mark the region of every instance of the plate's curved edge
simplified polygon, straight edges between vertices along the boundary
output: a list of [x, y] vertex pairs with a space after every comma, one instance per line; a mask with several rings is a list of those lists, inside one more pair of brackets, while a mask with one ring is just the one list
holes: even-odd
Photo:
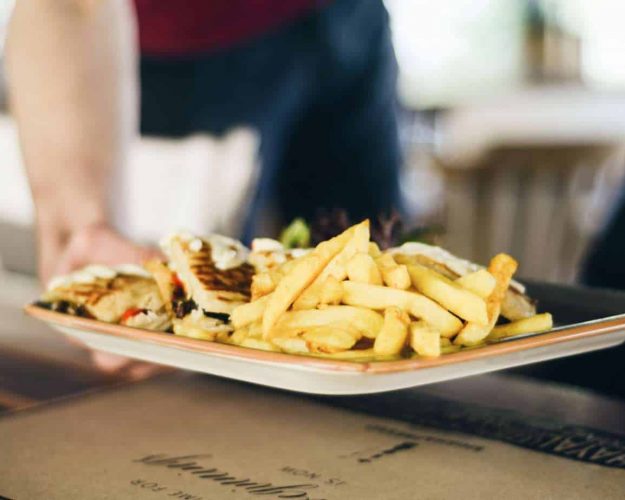
[[419, 369], [487, 358], [499, 355], [525, 351], [534, 348], [543, 347], [575, 340], [579, 340], [616, 332], [620, 330], [624, 331], [623, 338], [619, 343], [625, 342], [625, 314], [608, 318], [604, 321], [595, 321], [561, 328], [556, 331], [550, 331], [516, 339], [509, 338], [504, 341], [486, 345], [473, 349], [461, 351], [430, 359], [390, 361], [382, 363], [371, 363], [367, 370], [371, 373], [388, 373], [416, 369], [418, 364]]
[[24, 307], [26, 314], [43, 321], [97, 333], [145, 341], [196, 352], [202, 352], [263, 363], [286, 364], [297, 367], [330, 371], [368, 374], [372, 375], [386, 373], [413, 371], [497, 356], [498, 355], [524, 351], [529, 349], [597, 336], [621, 330], [625, 331], [625, 315], [608, 318], [604, 321], [595, 321], [537, 335], [492, 344], [477, 348], [444, 355], [436, 358], [407, 359], [395, 361], [361, 362], [318, 358], [258, 350], [225, 344], [171, 335], [83, 318], [52, 311], [31, 304]]
[[252, 349], [227, 344], [196, 339], [109, 323], [87, 318], [77, 317], [45, 309], [30, 303], [23, 308], [24, 312], [28, 315], [42, 321], [76, 329], [85, 330], [89, 332], [150, 342], [195, 352], [201, 352], [264, 363], [285, 364], [303, 367], [343, 372], [365, 372], [367, 367], [365, 363], [300, 356], [290, 354]]

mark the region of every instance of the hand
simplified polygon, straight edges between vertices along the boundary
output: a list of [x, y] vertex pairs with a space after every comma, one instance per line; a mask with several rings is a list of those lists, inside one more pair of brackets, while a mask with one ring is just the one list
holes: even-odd
[[[98, 224], [86, 227], [76, 231], [69, 236], [64, 245], [59, 246], [58, 241], [50, 241], [40, 238], [40, 277], [44, 283], [54, 276], [67, 273], [91, 263], [110, 265], [129, 263], [140, 264], [148, 258], [163, 257], [156, 249], [140, 246], [124, 238], [105, 224]], [[92, 351], [91, 356], [95, 365], [105, 373], [117, 375], [133, 380], [143, 379], [164, 370], [161, 366], [147, 363], [137, 362], [127, 358], [103, 352]]]
[[91, 360], [98, 369], [104, 373], [112, 375], [133, 381], [145, 379], [158, 374], [174, 370], [170, 367], [144, 362], [137, 361], [121, 356], [104, 352], [96, 351], [91, 351]]
[[65, 274], [89, 264], [97, 264], [112, 265], [129, 263], [138, 265], [151, 258], [162, 258], [162, 254], [158, 250], [138, 245], [128, 240], [106, 225], [102, 224], [88, 226], [71, 233], [60, 246], [54, 242], [49, 242], [40, 237], [40, 277], [43, 283], [47, 283], [54, 276]]

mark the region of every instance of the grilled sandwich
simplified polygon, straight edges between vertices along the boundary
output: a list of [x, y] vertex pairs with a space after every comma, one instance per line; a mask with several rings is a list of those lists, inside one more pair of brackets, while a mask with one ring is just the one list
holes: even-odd
[[138, 327], [163, 331], [170, 327], [170, 318], [156, 283], [145, 269], [135, 266], [123, 266], [113, 268], [97, 265], [92, 265], [80, 270], [52, 280], [39, 305], [55, 310], [79, 316], [88, 317], [111, 323], [117, 323]]
[[163, 294], [170, 303], [175, 318], [173, 323], [174, 333], [197, 338], [214, 339], [216, 335], [232, 331], [228, 316], [234, 308], [249, 301], [251, 281], [255, 268], [247, 262], [248, 251], [240, 242], [215, 234], [202, 239], [184, 233], [170, 236], [162, 242], [163, 249], [169, 258], [169, 266], [162, 263], [159, 268], [154, 263], [150, 266]]

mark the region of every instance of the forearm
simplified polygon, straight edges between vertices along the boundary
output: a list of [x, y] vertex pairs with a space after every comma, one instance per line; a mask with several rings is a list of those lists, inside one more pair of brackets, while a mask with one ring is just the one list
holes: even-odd
[[36, 208], [39, 229], [61, 240], [77, 228], [104, 222], [108, 218], [107, 195], [110, 180], [123, 161], [127, 144], [135, 129], [136, 94], [135, 46], [133, 20], [127, 0], [18, 0], [10, 26], [6, 50], [10, 103], [18, 125], [24, 159]]

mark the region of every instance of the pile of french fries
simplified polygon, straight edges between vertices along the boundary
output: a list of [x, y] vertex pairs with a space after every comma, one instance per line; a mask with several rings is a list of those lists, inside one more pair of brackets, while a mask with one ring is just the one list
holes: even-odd
[[502, 302], [518, 263], [505, 253], [492, 258], [488, 268], [451, 280], [431, 269], [419, 264], [399, 264], [391, 253], [381, 251], [370, 239], [369, 222], [365, 221], [350, 228], [341, 234], [320, 244], [307, 254], [255, 275], [252, 283], [251, 302], [237, 307], [230, 316], [234, 330], [226, 341], [242, 346], [267, 350], [354, 360], [383, 360], [414, 356], [435, 357], [467, 347], [474, 347], [512, 335], [549, 330], [552, 326], [551, 314], [541, 314], [515, 322], [497, 326]]

